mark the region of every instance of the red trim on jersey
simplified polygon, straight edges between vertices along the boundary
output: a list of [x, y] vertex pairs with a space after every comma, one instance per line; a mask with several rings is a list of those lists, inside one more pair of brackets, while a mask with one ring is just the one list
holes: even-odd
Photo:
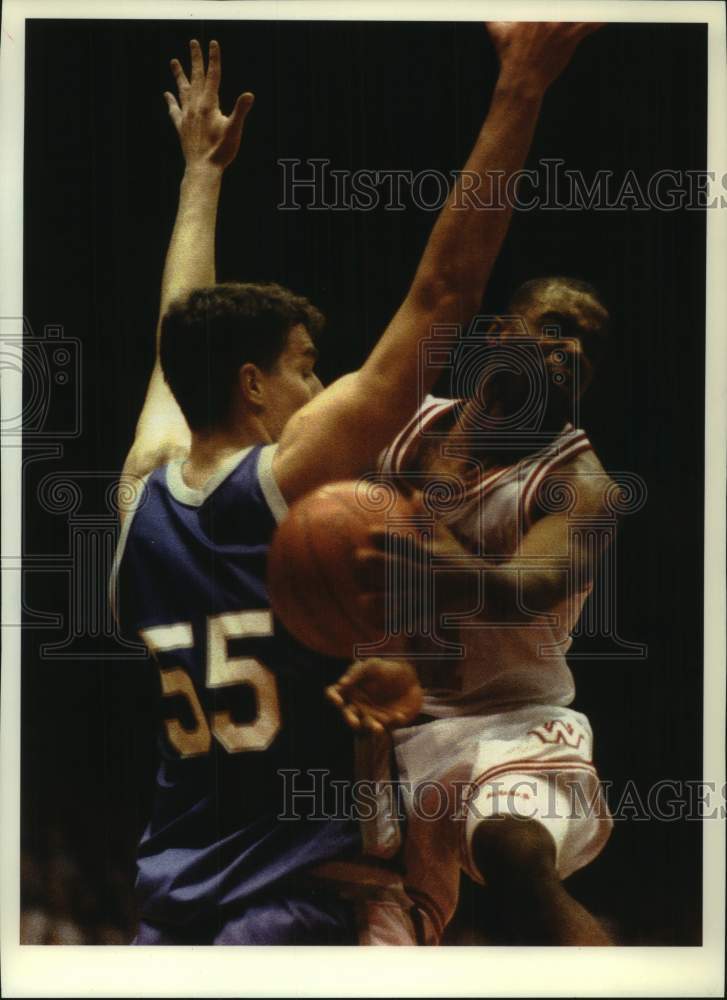
[[415, 417], [415, 425], [408, 434], [407, 440], [403, 442], [394, 461], [394, 471], [400, 473], [405, 465], [405, 459], [417, 437], [421, 436], [434, 422], [439, 416], [454, 408], [457, 400], [440, 400], [432, 403], [428, 409], [422, 409]]
[[500, 479], [513, 470], [517, 466], [510, 465], [502, 467], [497, 467], [489, 472], [484, 474], [478, 481], [466, 490], [465, 495], [466, 499], [470, 499], [479, 494], [481, 497], [487, 495], [495, 486]]
[[[472, 784], [479, 787], [486, 783], [486, 780], [496, 774], [503, 774], [508, 772], [548, 776], [541, 773], [555, 769], [572, 772], [585, 771], [597, 778], [597, 773], [591, 761], [585, 761], [579, 758], [564, 757], [554, 760], [542, 760], [535, 758], [527, 758], [508, 762], [494, 766], [481, 774]], [[437, 937], [441, 939], [447, 922], [443, 911], [435, 898], [426, 892], [405, 883], [405, 889], [417, 908], [424, 910], [430, 919]], [[469, 856], [467, 848], [466, 831], [467, 827], [466, 822], [462, 821], [460, 832], [460, 857], [458, 863], [460, 868]], [[473, 792], [467, 798], [472, 797]]]
[[[501, 774], [509, 772], [528, 775], [549, 777], [541, 772], [549, 770], [569, 771], [571, 772], [586, 771], [598, 780], [597, 773], [591, 762], [569, 762], [565, 759], [545, 762], [531, 759], [519, 762], [512, 762], [501, 765], [499, 769], [495, 767], [486, 772], [472, 783], [479, 788], [486, 783], [486, 779], [497, 771]], [[460, 831], [460, 853], [462, 861], [469, 860], [469, 856], [467, 840], [467, 823], [463, 822]], [[468, 801], [474, 796], [474, 791], [468, 795]], [[595, 853], [587, 859], [591, 860]], [[477, 870], [473, 868], [472, 875]]]
[[596, 773], [593, 761], [569, 755], [553, 759], [528, 758], [504, 762], [487, 769], [474, 779], [470, 784], [478, 786], [484, 783], [494, 775], [511, 771], [517, 772], [521, 770], [530, 771], [537, 769], [547, 770], [562, 767], [566, 769], [581, 768], [585, 770], [590, 770]]
[[[406, 459], [416, 438], [432, 425], [437, 418], [453, 408], [460, 400], [438, 400], [420, 410], [399, 435], [387, 451], [382, 462], [382, 470], [401, 473], [406, 464]], [[479, 480], [465, 490], [463, 498], [468, 501], [478, 494], [484, 495], [492, 489], [500, 479], [513, 469], [512, 465], [498, 467], [485, 473]]]
[[[527, 461], [528, 455], [516, 463], [501, 467], [497, 467], [487, 472], [474, 484], [466, 490], [465, 497], [468, 501], [478, 494], [483, 497], [490, 493], [501, 479], [510, 473], [514, 472], [522, 462]], [[578, 431], [576, 436], [568, 444], [562, 453], [554, 456], [549, 454], [538, 463], [528, 475], [526, 482], [529, 482], [539, 469], [548, 467], [549, 462], [552, 468], [566, 457], [570, 457], [569, 451], [575, 442], [583, 440], [588, 448], [590, 445], [583, 431]], [[572, 425], [568, 424], [565, 429], [565, 434], [573, 431]]]
[[584, 452], [591, 449], [591, 444], [583, 431], [578, 431], [575, 435], [563, 448], [558, 454], [547, 456], [537, 464], [528, 477], [522, 495], [522, 506], [524, 526], [526, 531], [530, 528], [532, 521], [532, 506], [539, 487], [548, 474], [565, 462], [573, 459]]
[[[535, 735], [545, 744], [569, 746], [577, 750], [583, 739], [588, 737], [582, 730], [577, 732], [573, 724], [560, 719], [553, 719], [528, 731], [527, 735]], [[548, 736], [544, 736], [541, 730], [545, 730]], [[570, 740], [577, 735], [574, 743]], [[562, 734], [564, 729], [568, 735]], [[555, 737], [551, 736], [555, 731]]]
[[[592, 448], [584, 430], [575, 430], [569, 422], [562, 433], [571, 439], [554, 454], [551, 447], [545, 456], [536, 463], [526, 477], [522, 493], [522, 513], [524, 530], [528, 530], [532, 524], [532, 507], [537, 490], [546, 476], [561, 464]], [[460, 400], [448, 400], [434, 399], [429, 403], [425, 403], [409, 421], [385, 452], [380, 465], [382, 471], [395, 474], [401, 474], [414, 441], [430, 427], [437, 418], [453, 408]], [[488, 471], [464, 492], [463, 499], [468, 501], [477, 496], [481, 498], [489, 494], [506, 475], [515, 471], [520, 463]]]
[[456, 400], [448, 400], [434, 399], [430, 402], [423, 404], [392, 442], [385, 452], [381, 465], [382, 471], [397, 473], [401, 471], [402, 460], [404, 455], [409, 449], [416, 436], [427, 426], [431, 423], [435, 416], [449, 408], [454, 406]]

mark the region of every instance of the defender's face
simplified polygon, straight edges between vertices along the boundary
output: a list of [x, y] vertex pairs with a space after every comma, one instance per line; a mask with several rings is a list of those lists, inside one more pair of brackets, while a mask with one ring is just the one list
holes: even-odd
[[323, 389], [322, 385], [314, 371], [314, 367], [318, 354], [309, 333], [301, 323], [291, 329], [286, 347], [272, 371], [265, 374], [265, 424], [273, 440], [278, 440], [289, 418]]

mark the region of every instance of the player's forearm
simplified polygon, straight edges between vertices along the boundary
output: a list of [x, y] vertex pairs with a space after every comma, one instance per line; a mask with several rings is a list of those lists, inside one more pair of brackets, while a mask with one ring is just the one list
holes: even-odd
[[[488, 279], [505, 237], [512, 211], [505, 197], [506, 186], [525, 161], [537, 119], [544, 89], [522, 72], [502, 70], [489, 113], [470, 156], [433, 228], [410, 290], [394, 321], [374, 349], [362, 373], [364, 378], [372, 375], [371, 386], [381, 385], [390, 396], [401, 399], [400, 411], [405, 412], [415, 407], [418, 400], [410, 374], [413, 356], [418, 356], [418, 344], [435, 324], [467, 325], [479, 309]], [[436, 370], [432, 367], [419, 373], [420, 388], [428, 389], [436, 377]], [[467, 190], [462, 189], [465, 177]]]
[[544, 91], [521, 73], [503, 69], [498, 81], [489, 112], [472, 151], [435, 225], [424, 253], [412, 287], [412, 294], [436, 295], [442, 322], [467, 323], [479, 307], [493, 266], [503, 243], [511, 219], [512, 178], [523, 166], [530, 147]]
[[[489, 113], [472, 152], [434, 229], [415, 280], [414, 287], [423, 279], [425, 288], [434, 274], [445, 289], [443, 322], [467, 323], [479, 307], [491, 270], [504, 238], [511, 215], [515, 176], [525, 163], [544, 94], [568, 63], [581, 38], [592, 31], [598, 25], [574, 22], [490, 22], [488, 29], [499, 58], [501, 69]], [[472, 190], [468, 197], [464, 180]]]
[[196, 288], [214, 284], [216, 279], [215, 258], [215, 237], [216, 221], [223, 170], [211, 163], [187, 167], [181, 182], [178, 210], [165, 262], [162, 281], [160, 319], [172, 301]]
[[549, 612], [567, 596], [569, 575], [566, 567], [562, 568], [521, 569], [507, 566], [494, 570], [485, 584], [485, 603], [489, 605], [488, 617], [497, 616], [499, 620], [508, 621], [532, 620], [533, 614]]
[[[442, 588], [438, 592], [441, 596], [440, 614], [466, 614], [469, 621], [486, 623], [532, 621], [533, 615], [547, 613], [567, 597], [568, 589], [568, 574], [566, 569], [527, 569], [508, 564], [498, 567], [486, 566], [446, 574]], [[480, 600], [473, 607], [473, 595], [477, 591]]]

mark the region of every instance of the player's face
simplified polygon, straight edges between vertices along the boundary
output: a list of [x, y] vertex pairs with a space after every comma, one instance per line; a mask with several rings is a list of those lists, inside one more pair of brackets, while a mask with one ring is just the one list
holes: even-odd
[[[582, 394], [591, 382], [593, 375], [593, 365], [584, 348], [582, 337], [566, 337], [536, 332], [535, 337], [539, 344], [549, 377], [549, 383], [560, 390], [563, 396], [570, 400], [575, 392]], [[576, 391], [576, 371], [578, 376]]]
[[289, 418], [299, 409], [321, 391], [322, 385], [315, 373], [314, 368], [318, 353], [308, 332], [301, 323], [291, 329], [286, 347], [280, 356], [273, 370], [265, 376], [266, 390], [265, 424], [273, 440], [278, 440]]
[[[580, 396], [591, 383], [594, 373], [593, 359], [597, 345], [590, 343], [587, 327], [589, 321], [579, 312], [577, 302], [557, 302], [535, 303], [522, 317], [529, 335], [539, 344], [549, 377], [549, 383], [558, 389], [563, 398], [571, 400], [576, 390]], [[577, 325], [578, 335], [570, 333], [568, 327]], [[597, 338], [599, 334], [593, 333], [593, 339]], [[503, 335], [509, 336], [506, 330]]]

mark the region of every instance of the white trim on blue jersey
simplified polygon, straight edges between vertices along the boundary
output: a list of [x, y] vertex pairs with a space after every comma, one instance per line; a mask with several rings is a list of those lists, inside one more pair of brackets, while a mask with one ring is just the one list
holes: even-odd
[[252, 449], [252, 445], [230, 455], [215, 473], [208, 478], [202, 488], [198, 489], [188, 486], [184, 480], [182, 470], [186, 460], [182, 459], [173, 460], [166, 466], [166, 485], [173, 498], [179, 502], [188, 506], [200, 507], [205, 501], [234, 470]]
[[258, 478], [263, 494], [274, 517], [278, 524], [284, 519], [288, 512], [288, 505], [274, 477], [272, 469], [272, 463], [277, 447], [277, 443], [262, 448], [259, 455], [257, 469]]
[[147, 481], [153, 472], [149, 472], [141, 480], [138, 490], [125, 514], [116, 549], [109, 579], [109, 599], [113, 616], [117, 624], [120, 624], [117, 612], [117, 585], [119, 569], [135, 513], [145, 493]]
[[[254, 446], [248, 446], [229, 457], [222, 465], [205, 483], [201, 489], [192, 488], [185, 483], [182, 471], [185, 459], [174, 460], [166, 466], [165, 484], [173, 498], [186, 506], [200, 507], [222, 483], [238, 466]], [[275, 520], [279, 524], [287, 515], [288, 505], [274, 477], [272, 463], [277, 447], [276, 443], [261, 448], [258, 456], [257, 473], [262, 493]], [[117, 583], [121, 563], [134, 516], [145, 491], [147, 481], [152, 474], [153, 470], [142, 479], [137, 493], [125, 516], [115, 554], [109, 581], [109, 595], [112, 611], [117, 622]]]

